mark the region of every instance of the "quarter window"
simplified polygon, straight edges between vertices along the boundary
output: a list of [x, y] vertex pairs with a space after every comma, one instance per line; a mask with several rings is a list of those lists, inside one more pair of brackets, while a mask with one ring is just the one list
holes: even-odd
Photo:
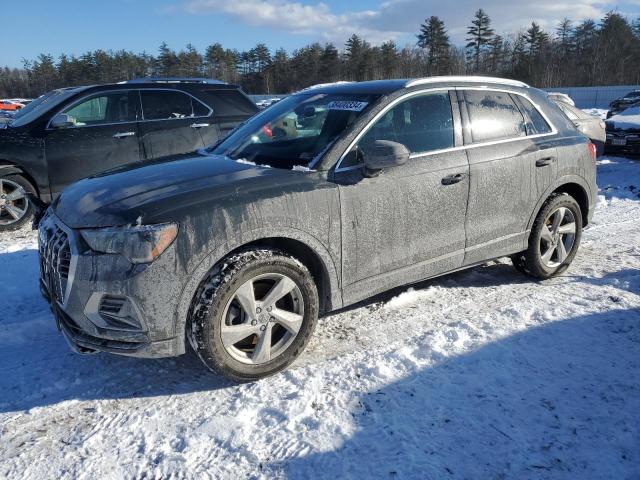
[[389, 140], [403, 144], [412, 153], [422, 153], [454, 147], [454, 124], [450, 100], [448, 92], [435, 92], [412, 97], [400, 103], [392, 108], [375, 123], [360, 140], [359, 145], [364, 151], [377, 140]]
[[188, 95], [177, 91], [153, 90], [141, 90], [141, 95], [143, 115], [145, 120], [162, 120], [177, 119], [204, 116], [208, 115], [209, 111], [206, 107]]
[[136, 116], [135, 109], [130, 99], [130, 92], [126, 91], [120, 91], [96, 95], [85, 100], [62, 112], [73, 117], [76, 126], [81, 126], [96, 125], [108, 123], [118, 123], [136, 121]]
[[464, 92], [464, 96], [469, 118], [472, 139], [473, 143], [500, 140], [527, 136], [524, 117], [509, 94], [505, 92], [468, 90]]
[[[530, 135], [544, 134], [552, 131], [550, 126], [535, 106], [527, 99], [521, 96], [517, 96], [520, 103], [527, 116], [526, 126], [527, 134]], [[570, 114], [566, 110], [565, 113]]]

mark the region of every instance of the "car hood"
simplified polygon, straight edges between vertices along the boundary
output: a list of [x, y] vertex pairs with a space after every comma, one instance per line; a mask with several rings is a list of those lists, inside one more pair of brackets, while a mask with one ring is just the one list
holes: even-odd
[[243, 186], [262, 177], [272, 177], [271, 183], [278, 183], [299, 173], [287, 170], [264, 167], [236, 161], [225, 157], [212, 155], [206, 156], [192, 154], [140, 166], [117, 169], [82, 180], [67, 187], [53, 205], [56, 215], [70, 228], [92, 228], [133, 224], [142, 222], [146, 224], [181, 220], [192, 205], [211, 201], [221, 195], [235, 195], [240, 202], [243, 192]]
[[607, 131], [623, 130], [629, 132], [636, 132], [640, 131], [640, 107], [634, 107], [626, 110], [620, 114], [615, 115], [606, 120]]

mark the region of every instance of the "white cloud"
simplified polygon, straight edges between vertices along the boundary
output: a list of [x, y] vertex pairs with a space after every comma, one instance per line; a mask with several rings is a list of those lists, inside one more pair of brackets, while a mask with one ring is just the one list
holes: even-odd
[[186, 11], [194, 14], [211, 13], [224, 13], [234, 17], [250, 25], [271, 28], [296, 34], [314, 35], [327, 40], [337, 40], [341, 42], [353, 33], [357, 33], [364, 36], [370, 41], [377, 43], [396, 37], [403, 33], [381, 28], [370, 29], [365, 25], [379, 13], [372, 11], [362, 11], [339, 14], [332, 13], [328, 5], [324, 3], [318, 3], [314, 5], [307, 5], [297, 2], [291, 2], [284, 0], [237, 0], [233, 1], [225, 0], [190, 0], [185, 6]]
[[[335, 42], [340, 46], [353, 33], [357, 33], [373, 43], [379, 43], [391, 39], [400, 39], [413, 42], [421, 21], [432, 15], [437, 15], [444, 21], [454, 42], [460, 44], [464, 42], [467, 27], [474, 13], [481, 6], [472, 0], [459, 0], [454, 3], [440, 0], [387, 0], [380, 3], [372, 10], [351, 11], [335, 14], [327, 3], [306, 4], [285, 0], [188, 0], [184, 6], [185, 11], [195, 14], [212, 13], [224, 13], [250, 25], [270, 28], [295, 34], [301, 34]], [[507, 6], [503, 0], [484, 0], [481, 7], [492, 17], [492, 25], [498, 33], [513, 33], [525, 28], [534, 20], [551, 32], [562, 18], [567, 17], [575, 22], [588, 18], [600, 19], [607, 11], [616, 7], [616, 0], [577, 0], [573, 2], [553, 0], [511, 0]], [[626, 5], [640, 3], [640, 0], [627, 0]]]

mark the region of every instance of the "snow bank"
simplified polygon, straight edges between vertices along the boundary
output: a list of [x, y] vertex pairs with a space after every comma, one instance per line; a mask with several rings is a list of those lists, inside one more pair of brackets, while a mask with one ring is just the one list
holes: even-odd
[[600, 118], [605, 121], [608, 110], [609, 109], [589, 108], [587, 109], [583, 109], [583, 111], [592, 115]]
[[382, 478], [534, 478], [557, 479], [590, 478], [635, 478], [640, 470], [640, 428], [637, 417], [640, 404], [640, 163], [609, 157], [598, 162], [600, 198], [592, 226], [584, 232], [582, 247], [568, 273], [541, 283], [518, 274], [505, 259], [376, 297], [367, 303], [321, 319], [308, 349], [289, 371], [252, 384], [234, 384], [205, 370], [192, 353], [176, 359], [144, 360], [102, 354], [84, 357], [70, 352], [38, 290], [35, 233], [0, 234], [0, 422], [0, 477], [5, 478]]

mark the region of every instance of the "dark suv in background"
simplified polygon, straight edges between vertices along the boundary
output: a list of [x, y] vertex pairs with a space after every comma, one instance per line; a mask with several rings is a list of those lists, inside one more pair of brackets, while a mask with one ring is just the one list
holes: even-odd
[[184, 156], [98, 175], [69, 186], [48, 210], [39, 227], [42, 292], [51, 303], [59, 327], [77, 352], [103, 351], [146, 358], [184, 354], [188, 342], [207, 366], [239, 379], [255, 379], [283, 369], [297, 357], [308, 342], [319, 314], [345, 307], [389, 289], [510, 255], [516, 269], [538, 278], [549, 278], [565, 271], [577, 253], [583, 227], [591, 220], [596, 202], [595, 147], [541, 91], [515, 81], [477, 77], [442, 77], [324, 85], [291, 95], [249, 120], [216, 146], [188, 158]]
[[622, 97], [615, 100], [610, 103], [609, 110], [607, 113], [607, 119], [622, 112], [628, 108], [632, 106], [636, 106], [640, 104], [640, 90], [632, 90]]
[[0, 128], [0, 231], [18, 228], [29, 220], [34, 208], [27, 195], [34, 195], [47, 204], [69, 184], [82, 178], [125, 164], [140, 163], [171, 155], [187, 153], [214, 144], [234, 128], [258, 111], [257, 107], [237, 86], [206, 79], [145, 78], [115, 84], [59, 89], [43, 95], [18, 112], [12, 121]]

